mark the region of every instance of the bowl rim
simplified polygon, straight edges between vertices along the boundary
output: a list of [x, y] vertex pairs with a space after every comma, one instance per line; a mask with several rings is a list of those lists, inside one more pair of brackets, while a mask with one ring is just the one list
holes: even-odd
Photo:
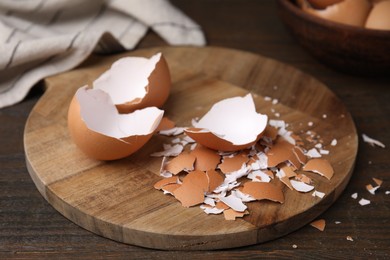
[[329, 28], [334, 28], [343, 30], [347, 30], [351, 32], [360, 33], [369, 35], [382, 36], [390, 36], [390, 30], [385, 30], [373, 29], [344, 24], [332, 21], [319, 17], [313, 15], [305, 12], [301, 9], [295, 4], [294, 5], [293, 0], [278, 0], [279, 4], [284, 8], [295, 14], [297, 16], [321, 26]]

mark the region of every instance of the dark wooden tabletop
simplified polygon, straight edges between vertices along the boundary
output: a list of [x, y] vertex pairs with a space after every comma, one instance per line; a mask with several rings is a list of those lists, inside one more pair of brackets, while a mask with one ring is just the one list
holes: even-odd
[[[276, 1], [241, 0], [172, 0], [173, 3], [201, 25], [211, 46], [221, 46], [249, 51], [290, 64], [322, 81], [344, 102], [354, 118], [359, 135], [359, 149], [355, 169], [351, 180], [343, 194], [321, 217], [328, 223], [323, 233], [310, 226], [306, 226], [284, 237], [262, 244], [227, 250], [182, 252], [178, 251], [158, 251], [119, 243], [96, 235], [79, 227], [64, 217], [45, 201], [36, 188], [26, 169], [23, 142], [23, 132], [25, 123], [30, 111], [45, 90], [39, 83], [22, 103], [0, 110], [0, 258], [73, 258], [94, 259], [127, 258], [145, 259], [156, 258], [180, 259], [185, 258], [213, 258], [217, 259], [274, 257], [279, 258], [358, 258], [381, 259], [390, 258], [390, 195], [385, 195], [390, 188], [390, 78], [365, 78], [347, 75], [335, 71], [323, 65], [313, 58], [301, 48], [284, 27], [277, 14]], [[164, 41], [150, 31], [137, 48], [166, 45]], [[362, 133], [382, 141], [387, 148], [372, 147], [361, 140]], [[372, 177], [385, 181], [375, 195], [371, 195], [364, 186], [373, 182]], [[350, 195], [356, 192], [361, 196], [372, 201], [370, 205], [362, 206]], [[354, 241], [346, 240], [349, 235]]]

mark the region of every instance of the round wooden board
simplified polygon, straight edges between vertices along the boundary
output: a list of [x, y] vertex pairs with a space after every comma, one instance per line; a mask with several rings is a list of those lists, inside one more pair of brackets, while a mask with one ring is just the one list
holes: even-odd
[[[24, 139], [27, 166], [31, 176], [40, 192], [53, 207], [73, 222], [90, 231], [111, 239], [144, 247], [179, 250], [198, 250], [228, 248], [254, 244], [277, 238], [295, 230], [312, 221], [335, 201], [348, 183], [352, 173], [358, 146], [356, 130], [352, 118], [340, 100], [322, 83], [292, 67], [264, 57], [246, 52], [220, 48], [165, 47], [139, 50], [114, 56], [93, 56], [78, 69], [48, 78], [46, 92], [31, 112], [25, 128]], [[330, 181], [315, 174], [311, 175], [318, 190], [327, 193], [323, 199], [284, 188], [285, 204], [266, 201], [248, 203], [250, 214], [235, 221], [225, 221], [223, 215], [206, 215], [199, 207], [183, 208], [177, 200], [153, 188], [153, 184], [161, 179], [159, 173], [161, 158], [150, 157], [150, 153], [162, 150], [162, 144], [167, 141], [167, 137], [155, 135], [148, 144], [132, 156], [121, 160], [105, 162], [88, 159], [70, 140], [67, 128], [67, 109], [76, 89], [92, 81], [112, 64], [117, 59], [128, 55], [149, 57], [159, 51], [163, 53], [170, 67], [173, 83], [170, 98], [164, 106], [165, 114], [180, 126], [189, 126], [192, 118], [204, 115], [214, 103], [224, 98], [253, 93], [258, 112], [266, 113], [271, 118], [285, 120], [294, 134], [313, 130], [323, 138], [325, 148], [330, 150], [330, 155], [325, 156], [334, 167], [335, 175]], [[278, 99], [277, 105], [263, 99], [267, 96]], [[276, 118], [270, 109], [275, 109], [281, 116]], [[334, 137], [338, 142], [336, 146], [329, 146]], [[314, 122], [310, 127], [307, 122]]]

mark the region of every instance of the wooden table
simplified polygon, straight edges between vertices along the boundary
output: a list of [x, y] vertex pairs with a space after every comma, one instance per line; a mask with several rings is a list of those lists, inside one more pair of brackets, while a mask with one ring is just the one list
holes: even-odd
[[[237, 0], [214, 1], [210, 0], [174, 0], [173, 3], [200, 24], [205, 32], [209, 45], [227, 47], [249, 51], [290, 64], [315, 77], [326, 84], [337, 96], [341, 98], [353, 116], [360, 136], [364, 133], [385, 143], [387, 148], [372, 147], [360, 140], [358, 156], [354, 173], [348, 186], [337, 202], [321, 216], [328, 223], [323, 233], [308, 225], [282, 238], [262, 244], [227, 250], [200, 252], [158, 251], [119, 243], [98, 236], [77, 226], [62, 216], [46, 202], [36, 188], [26, 169], [23, 145], [23, 131], [27, 116], [44, 91], [41, 85], [36, 86], [22, 103], [0, 110], [0, 258], [38, 258], [78, 257], [83, 259], [132, 258], [143, 259], [158, 258], [239, 258], [277, 257], [314, 258], [328, 257], [349, 259], [355, 257], [383, 259], [390, 256], [390, 195], [386, 195], [385, 191], [390, 190], [389, 178], [390, 170], [389, 154], [390, 138], [390, 78], [362, 78], [339, 73], [322, 65], [305, 52], [290, 35], [278, 18], [275, 1]], [[156, 34], [150, 32], [137, 48], [167, 45]], [[372, 177], [381, 179], [385, 182], [375, 195], [371, 195], [365, 188], [365, 184], [373, 183]], [[350, 195], [356, 192], [362, 197], [371, 200], [371, 204], [363, 207]], [[353, 237], [353, 241], [346, 240], [347, 236]]]

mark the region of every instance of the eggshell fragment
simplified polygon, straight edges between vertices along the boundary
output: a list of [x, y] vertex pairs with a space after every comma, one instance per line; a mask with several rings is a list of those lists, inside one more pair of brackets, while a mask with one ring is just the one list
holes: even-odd
[[268, 118], [266, 115], [258, 114], [251, 94], [249, 94], [244, 97], [235, 97], [226, 99], [216, 103], [212, 107], [198, 122], [194, 122], [194, 128], [189, 128], [185, 130], [186, 134], [198, 142], [198, 143], [215, 150], [226, 151], [237, 151], [249, 147], [258, 141], [266, 127]]
[[180, 187], [176, 188], [173, 192], [174, 197], [181, 202], [182, 206], [185, 207], [189, 207], [203, 203], [204, 199], [204, 194], [203, 190], [198, 187], [199, 186], [189, 184], [185, 184], [183, 183]]
[[375, 178], [372, 178], [377, 185], [380, 186], [382, 185], [383, 181], [379, 179]]
[[366, 189], [373, 195], [375, 195], [376, 190], [380, 188], [380, 186], [375, 186], [374, 188], [371, 184], [367, 184], [369, 185], [366, 185]]
[[245, 211], [247, 208], [247, 207], [242, 201], [240, 198], [238, 198], [231, 194], [232, 195], [230, 195], [226, 197], [221, 197], [220, 200], [227, 205], [232, 209], [236, 211], [241, 212]]
[[368, 200], [363, 198], [359, 200], [359, 204], [362, 206], [369, 205], [371, 203], [370, 200]]
[[190, 153], [196, 157], [195, 166], [195, 170], [207, 171], [211, 169], [215, 170], [217, 166], [220, 162], [221, 158], [214, 150], [209, 149], [206, 147], [199, 145], [198, 144], [192, 152]]
[[208, 178], [207, 177], [205, 172], [201, 171], [193, 171], [189, 173], [183, 178], [183, 186], [184, 184], [187, 188], [188, 186], [189, 185], [196, 186], [204, 192], [207, 192], [209, 188]]
[[166, 178], [161, 180], [156, 183], [155, 182], [154, 188], [159, 190], [163, 188], [165, 185], [170, 184], [177, 183], [178, 181], [178, 177], [175, 176], [173, 177]]
[[218, 168], [225, 174], [240, 170], [245, 163], [249, 160], [246, 154], [242, 153], [236, 155], [234, 155], [231, 157], [225, 157], [222, 159], [222, 163], [218, 165]]
[[319, 219], [317, 220], [316, 220], [310, 223], [310, 225], [321, 231], [324, 231], [326, 224], [325, 220], [323, 219]]
[[323, 159], [311, 159], [304, 165], [302, 169], [305, 171], [311, 171], [319, 174], [325, 177], [329, 180], [333, 177], [334, 173], [333, 167], [331, 165], [327, 160]]
[[246, 215], [250, 213], [247, 211], [242, 212], [238, 212], [232, 209], [228, 209], [223, 211], [224, 212], [224, 216], [225, 220], [234, 220], [239, 217], [244, 217], [242, 216]]
[[206, 172], [206, 175], [208, 179], [208, 192], [212, 192], [213, 191], [219, 186], [223, 183], [224, 179], [222, 175], [216, 171], [212, 169], [211, 169]]
[[345, 1], [328, 6], [322, 10], [317, 10], [312, 8], [308, 6], [302, 6], [303, 10], [309, 13], [322, 18], [336, 22], [349, 25], [363, 27], [371, 8], [371, 3], [367, 0], [343, 0]]
[[129, 114], [119, 114], [114, 105], [109, 95], [105, 92], [101, 90], [89, 89], [85, 86], [78, 89], [70, 104], [68, 114], [68, 126], [71, 137], [77, 146], [87, 155], [92, 158], [100, 160], [113, 160], [122, 158], [130, 155], [140, 149], [152, 136], [160, 122], [164, 112], [155, 107], [150, 107], [139, 110]]
[[386, 1], [381, 1], [375, 4], [369, 14], [365, 24], [365, 27], [371, 29], [386, 30], [390, 30], [390, 1], [388, 0]]
[[282, 203], [284, 202], [284, 196], [282, 190], [276, 186], [270, 183], [260, 182], [246, 182], [243, 187], [241, 191], [242, 193], [250, 195], [254, 198], [258, 200], [262, 200], [264, 199]]
[[362, 134], [363, 141], [374, 147], [375, 145], [381, 147], [381, 148], [385, 148], [385, 145], [381, 142], [366, 135], [367, 134]]
[[194, 163], [196, 158], [194, 155], [186, 153], [181, 153], [176, 157], [171, 160], [166, 166], [165, 169], [175, 175], [181, 172], [182, 171], [192, 171], [194, 168]]
[[182, 185], [177, 183], [172, 183], [170, 184], [164, 185], [162, 188], [162, 189], [164, 192], [164, 194], [169, 194], [173, 195], [173, 192]]
[[110, 69], [105, 72], [97, 79], [93, 83], [93, 88], [103, 90], [109, 94], [120, 113], [128, 113], [143, 108], [152, 106], [161, 107], [167, 99], [170, 93], [171, 81], [169, 69], [165, 59], [160, 52], [149, 59], [141, 57], [127, 57], [120, 59], [113, 63]]
[[292, 158], [296, 158], [295, 153], [294, 155], [293, 150], [294, 146], [288, 142], [283, 140], [279, 140], [281, 141], [277, 141], [275, 145], [271, 148], [269, 150], [266, 154], [268, 157], [268, 167], [274, 167], [281, 163], [286, 161]]
[[305, 193], [313, 190], [314, 188], [314, 186], [304, 183], [306, 182], [294, 180], [290, 180], [291, 183], [294, 189], [300, 192], [304, 192]]
[[230, 208], [228, 205], [221, 201], [219, 201], [217, 202], [215, 207], [218, 209], [222, 209], [225, 210]]

